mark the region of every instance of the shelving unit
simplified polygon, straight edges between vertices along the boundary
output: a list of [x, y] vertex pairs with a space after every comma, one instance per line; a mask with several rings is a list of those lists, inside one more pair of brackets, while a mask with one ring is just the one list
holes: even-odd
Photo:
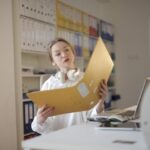
[[[85, 70], [88, 63], [96, 42], [98, 38], [98, 36], [102, 36], [103, 40], [105, 41], [108, 48], [113, 57], [115, 56], [115, 52], [113, 46], [114, 43], [106, 38], [104, 33], [102, 32], [104, 28], [102, 22], [97, 18], [78, 9], [68, 5], [58, 0], [43, 0], [45, 1], [37, 0], [20, 0], [20, 9], [19, 13], [20, 31], [19, 36], [21, 40], [20, 42], [21, 52], [21, 70], [22, 92], [23, 114], [24, 135], [24, 139], [29, 138], [33, 136], [37, 136], [38, 134], [32, 131], [30, 126], [33, 119], [36, 113], [37, 109], [35, 105], [30, 100], [26, 98], [26, 93], [30, 91], [40, 90], [40, 79], [43, 74], [50, 74], [55, 72], [55, 68], [50, 63], [47, 49], [49, 44], [56, 36], [61, 37], [65, 39], [70, 42], [75, 49], [77, 55], [76, 62], [77, 66], [82, 70]], [[110, 95], [115, 95], [116, 93], [115, 84], [109, 87]], [[113, 72], [111, 77], [115, 77], [115, 72]], [[115, 82], [114, 78], [110, 82]]]
[[37, 109], [30, 99], [27, 99], [26, 94], [27, 92], [36, 90], [40, 90], [40, 79], [43, 74], [47, 74], [51, 73], [55, 70], [54, 69], [50, 63], [47, 50], [49, 42], [55, 38], [56, 36], [56, 1], [54, 0], [47, 0], [43, 1], [39, 0], [21, 0], [19, 1], [20, 5], [20, 18], [19, 16], [21, 27], [20, 35], [21, 39], [21, 46], [22, 79], [22, 84], [23, 110], [24, 139], [37, 135], [37, 133], [33, 132], [31, 129], [31, 123], [36, 113]]

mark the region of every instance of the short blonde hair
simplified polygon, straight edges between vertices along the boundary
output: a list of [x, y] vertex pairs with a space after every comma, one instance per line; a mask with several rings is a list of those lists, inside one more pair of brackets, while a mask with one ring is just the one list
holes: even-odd
[[70, 46], [73, 53], [75, 54], [75, 51], [72, 45], [66, 40], [62, 38], [59, 37], [55, 39], [50, 43], [48, 50], [49, 57], [51, 62], [53, 62], [52, 53], [52, 48], [55, 44], [59, 42], [63, 42]]

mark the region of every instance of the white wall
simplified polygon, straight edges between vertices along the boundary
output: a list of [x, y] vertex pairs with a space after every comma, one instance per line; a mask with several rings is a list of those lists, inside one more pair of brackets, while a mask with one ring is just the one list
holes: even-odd
[[150, 3], [149, 0], [127, 0], [125, 1], [121, 0], [116, 0], [113, 4], [113, 9], [112, 9], [114, 16], [115, 23], [116, 29], [115, 36], [116, 34], [116, 38], [117, 64], [116, 62], [117, 70], [117, 87], [120, 92], [122, 96], [122, 100], [121, 105], [124, 106], [135, 103], [138, 98], [145, 77], [150, 76], [150, 66], [149, 68], [150, 60], [150, 53], [148, 37], [148, 20], [150, 15], [149, 10]]
[[13, 44], [12, 15], [12, 1], [10, 0], [1, 0], [0, 3], [0, 75], [1, 73], [0, 82], [1, 86], [0, 87], [0, 150], [17, 150], [17, 145], [16, 116], [16, 112], [15, 93], [15, 84], [14, 77], [15, 79], [14, 66], [14, 51]]
[[149, 68], [150, 60], [150, 52], [149, 43], [150, 41], [148, 35], [149, 31], [150, 15], [150, 4], [149, 0], [91, 0], [62, 0], [65, 2], [99, 18], [111, 22], [115, 27], [115, 36], [116, 58], [116, 83], [118, 92], [122, 95], [122, 100], [119, 102], [119, 106], [122, 107], [128, 106], [136, 103], [145, 77], [150, 76], [150, 66]]

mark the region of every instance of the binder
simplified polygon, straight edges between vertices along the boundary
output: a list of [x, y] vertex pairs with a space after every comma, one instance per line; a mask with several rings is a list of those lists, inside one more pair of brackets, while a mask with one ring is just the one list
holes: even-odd
[[113, 63], [111, 58], [101, 38], [99, 38], [96, 45], [90, 61], [87, 68], [83, 78], [75, 85], [71, 87], [59, 89], [49, 90], [44, 91], [32, 92], [27, 94], [29, 98], [39, 106], [41, 106], [45, 104], [55, 107], [55, 110], [52, 115], [56, 115], [73, 112], [86, 111], [90, 109], [96, 105], [98, 103], [99, 99], [97, 92], [99, 84], [102, 79], [104, 79], [107, 81], [109, 77], [113, 67]]
[[29, 129], [28, 128], [29, 119], [28, 118], [28, 105], [25, 101], [23, 104], [23, 108], [24, 122], [24, 132], [25, 134], [28, 133]]
[[82, 46], [81, 45], [82, 41], [81, 34], [77, 32], [78, 33], [74, 33], [75, 39], [75, 47], [76, 55], [78, 56], [82, 56]]
[[35, 115], [35, 113], [36, 113], [34, 109], [35, 109], [35, 107], [32, 101], [25, 101], [23, 104], [23, 108], [24, 122], [24, 134], [29, 134], [27, 133], [33, 132], [31, 128], [31, 124]]

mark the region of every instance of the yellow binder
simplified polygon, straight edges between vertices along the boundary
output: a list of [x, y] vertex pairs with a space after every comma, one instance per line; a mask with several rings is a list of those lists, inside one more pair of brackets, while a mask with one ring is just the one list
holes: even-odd
[[97, 89], [99, 84], [102, 79], [104, 79], [107, 81], [111, 73], [114, 64], [101, 38], [99, 38], [96, 45], [85, 73], [82, 80], [81, 80], [75, 85], [71, 87], [59, 89], [50, 90], [34, 92], [28, 93], [27, 96], [35, 103], [39, 106], [46, 104], [50, 105], [48, 106], [54, 106], [55, 108], [55, 112], [51, 115], [56, 115], [73, 112], [83, 111], [91, 109], [93, 107], [98, 103], [99, 99], [97, 93]]

